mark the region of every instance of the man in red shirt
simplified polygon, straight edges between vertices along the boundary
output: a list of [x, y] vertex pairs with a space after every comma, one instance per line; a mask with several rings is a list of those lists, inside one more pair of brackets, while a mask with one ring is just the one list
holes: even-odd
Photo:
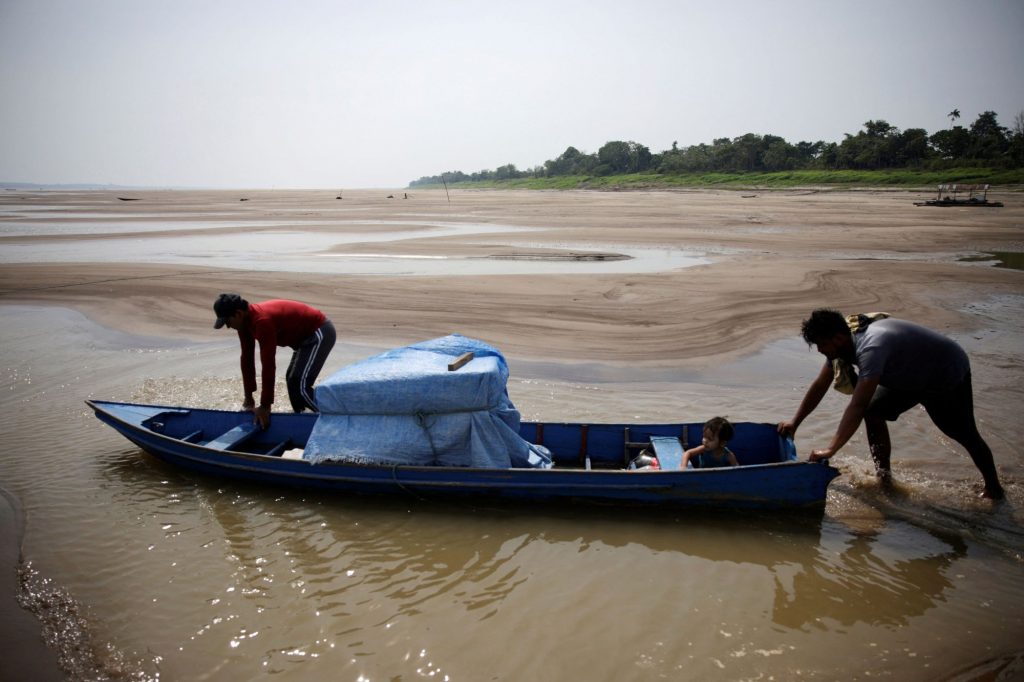
[[[276, 372], [276, 350], [278, 346], [288, 346], [294, 350], [286, 375], [286, 383], [293, 410], [297, 413], [307, 409], [317, 412], [313, 389], [313, 385], [336, 339], [334, 326], [321, 311], [300, 302], [278, 299], [251, 304], [235, 293], [223, 293], [216, 300], [213, 307], [217, 317], [214, 328], [218, 329], [224, 326], [237, 330], [241, 348], [241, 369], [244, 393], [243, 409], [254, 412], [254, 421], [264, 428], [269, 427]], [[261, 370], [261, 388], [259, 404], [255, 403], [254, 396], [257, 386], [255, 368], [255, 343], [259, 342]]]

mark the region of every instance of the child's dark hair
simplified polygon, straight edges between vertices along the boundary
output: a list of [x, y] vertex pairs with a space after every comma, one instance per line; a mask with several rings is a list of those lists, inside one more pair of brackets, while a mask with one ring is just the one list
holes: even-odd
[[821, 308], [813, 311], [810, 317], [803, 321], [801, 331], [803, 338], [810, 346], [820, 341], [830, 339], [837, 333], [850, 334], [849, 327], [844, 316], [840, 312], [833, 309]]
[[721, 441], [731, 441], [734, 435], [734, 427], [725, 417], [715, 417], [704, 423], [704, 429], [709, 431]]

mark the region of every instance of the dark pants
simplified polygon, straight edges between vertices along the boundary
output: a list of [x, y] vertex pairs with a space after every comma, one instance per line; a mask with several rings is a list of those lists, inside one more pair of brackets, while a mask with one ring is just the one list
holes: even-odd
[[895, 421], [902, 414], [918, 404], [922, 405], [933, 422], [944, 434], [964, 447], [983, 476], [987, 487], [994, 489], [1000, 488], [991, 450], [978, 431], [974, 415], [971, 376], [969, 372], [958, 385], [945, 392], [924, 392], [902, 391], [879, 386], [867, 408], [865, 418], [872, 455], [879, 468], [888, 469], [890, 449], [888, 434], [884, 421]]
[[286, 381], [289, 397], [293, 410], [297, 413], [307, 409], [318, 412], [315, 400], [313, 386], [336, 340], [335, 328], [330, 320], [326, 320], [319, 329], [301, 342], [294, 352], [286, 374]]

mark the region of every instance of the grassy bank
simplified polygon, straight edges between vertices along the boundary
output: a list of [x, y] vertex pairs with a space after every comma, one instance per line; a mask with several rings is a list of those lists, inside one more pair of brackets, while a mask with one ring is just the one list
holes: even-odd
[[[1024, 169], [1001, 170], [982, 168], [959, 168], [938, 171], [895, 170], [891, 171], [794, 171], [763, 173], [699, 173], [679, 175], [665, 175], [649, 173], [596, 177], [590, 176], [565, 176], [545, 178], [523, 178], [508, 180], [449, 183], [449, 187], [470, 188], [566, 190], [572, 189], [623, 190], [690, 188], [777, 189], [801, 187], [832, 187], [839, 189], [862, 187], [931, 188], [941, 183], [972, 183], [999, 186], [1024, 185]], [[419, 188], [443, 186], [439, 185], [416, 185]]]

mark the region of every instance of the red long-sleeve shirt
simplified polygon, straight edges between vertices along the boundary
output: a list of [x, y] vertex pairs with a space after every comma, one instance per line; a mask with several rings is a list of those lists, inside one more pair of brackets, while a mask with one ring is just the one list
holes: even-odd
[[241, 348], [241, 368], [244, 389], [247, 395], [254, 392], [257, 388], [255, 368], [255, 343], [259, 341], [262, 386], [258, 405], [269, 407], [273, 404], [276, 369], [276, 347], [283, 346], [297, 348], [300, 343], [315, 332], [328, 319], [321, 311], [300, 302], [280, 299], [275, 299], [257, 303], [250, 303], [248, 323], [238, 331]]

